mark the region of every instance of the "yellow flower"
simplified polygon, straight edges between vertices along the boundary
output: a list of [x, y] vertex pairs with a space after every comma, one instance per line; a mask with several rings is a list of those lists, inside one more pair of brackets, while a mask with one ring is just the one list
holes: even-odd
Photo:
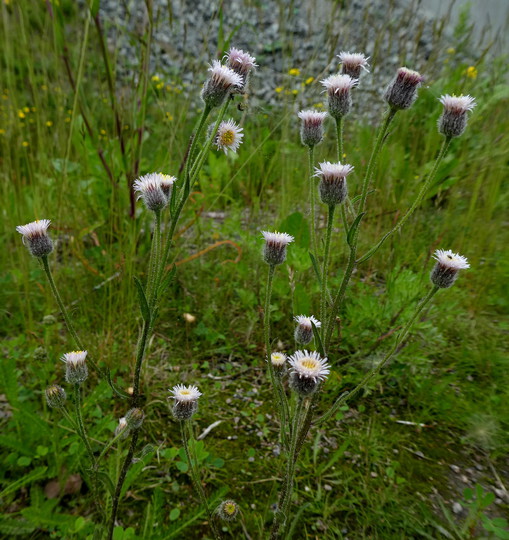
[[43, 84], [42, 86], [41, 84], [41, 90], [46, 91], [48, 89], [47, 85]]
[[53, 122], [48, 120], [47, 122], [46, 120], [46, 125], [47, 127], [51, 127], [53, 124]]
[[29, 145], [30, 144], [26, 141], [23, 141], [22, 144], [23, 147], [28, 147]]
[[25, 118], [26, 115], [25, 114], [22, 110], [19, 110], [18, 113], [18, 117], [21, 119]]
[[447, 53], [450, 54], [455, 54], [455, 52], [456, 52], [454, 47], [450, 47], [447, 49]]
[[166, 114], [166, 119], [169, 121], [173, 121], [173, 117], [171, 113], [169, 112], [164, 113]]
[[26, 106], [23, 108], [23, 110], [25, 113], [29, 113], [30, 112], [30, 108]]
[[4, 135], [6, 133], [5, 129], [0, 129], [0, 135]]
[[297, 95], [299, 91], [297, 90], [299, 89], [293, 89], [292, 92], [293, 95]]
[[478, 72], [475, 66], [469, 66], [466, 71], [467, 78], [468, 77], [472, 79], [476, 79], [477, 77]]
[[160, 83], [156, 85], [156, 88], [159, 90], [163, 88], [164, 87], [164, 83], [162, 82], [160, 82]]
[[152, 75], [152, 80], [153, 82], [157, 82], [161, 80], [160, 79], [159, 76], [155, 75], [153, 77]]
[[288, 72], [289, 75], [295, 76], [299, 76], [300, 74], [300, 69], [296, 68], [291, 68]]
[[100, 130], [101, 135], [106, 135], [106, 131], [103, 129]]
[[305, 84], [307, 85], [311, 84], [314, 80], [314, 77], [309, 77], [305, 80]]
[[275, 92], [277, 93], [281, 93], [283, 91], [283, 87], [279, 86], [275, 88]]

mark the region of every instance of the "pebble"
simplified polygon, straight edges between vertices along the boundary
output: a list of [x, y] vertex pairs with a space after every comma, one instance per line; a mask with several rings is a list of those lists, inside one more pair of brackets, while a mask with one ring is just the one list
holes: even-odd
[[460, 514], [463, 510], [463, 508], [460, 503], [456, 502], [454, 502], [452, 506], [452, 509], [453, 513], [458, 514]]

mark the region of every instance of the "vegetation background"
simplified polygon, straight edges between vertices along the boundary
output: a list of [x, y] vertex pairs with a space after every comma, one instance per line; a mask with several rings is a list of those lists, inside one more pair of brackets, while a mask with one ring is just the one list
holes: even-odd
[[[507, 59], [499, 40], [481, 32], [476, 43], [467, 10], [453, 27], [448, 13], [434, 23], [432, 50], [419, 67], [428, 79], [414, 108], [398, 117], [379, 163], [361, 246], [367, 249], [413, 201], [421, 176], [430, 168], [441, 141], [435, 126], [440, 110], [437, 97], [444, 93], [471, 93], [479, 102], [464, 136], [454, 142], [423, 207], [415, 213], [398, 238], [393, 238], [354, 276], [342, 317], [342, 342], [323, 392], [326, 400], [351, 387], [381, 357], [427, 283], [432, 251], [439, 247], [464, 253], [472, 264], [454, 288], [440, 295], [414, 328], [410, 339], [365, 395], [358, 397], [323, 429], [313, 431], [298, 465], [293, 533], [296, 538], [509, 538], [506, 519], [509, 515], [508, 408], [507, 181], [509, 142]], [[3, 0], [0, 6], [0, 137], [2, 349], [0, 388], [0, 536], [7, 538], [90, 538], [97, 517], [77, 465], [85, 453], [77, 437], [57, 412], [46, 409], [44, 387], [63, 380], [63, 364], [57, 359], [72, 346], [40, 268], [25, 250], [14, 227], [39, 218], [50, 218], [57, 248], [51, 260], [61, 291], [90, 350], [113, 370], [118, 384], [129, 387], [139, 321], [133, 275], [142, 277], [150, 244], [150, 216], [137, 204], [134, 215], [127, 182], [151, 170], [177, 174], [200, 107], [199, 93], [207, 65], [197, 61], [189, 83], [183, 71], [165, 72], [150, 47], [151, 24], [144, 24], [127, 36], [140, 66], [136, 72], [122, 69], [122, 52], [108, 36], [119, 29], [115, 20], [102, 18], [97, 6], [65, 0]], [[293, 62], [294, 35], [288, 27], [279, 44], [253, 49], [260, 67], [252, 92], [232, 115], [244, 124], [245, 142], [236, 156], [211, 152], [178, 234], [176, 255], [177, 277], [162, 309], [143, 375], [146, 418], [142, 437], [145, 445], [128, 477], [115, 539], [206, 537], [205, 515], [192, 489], [177, 429], [168, 409], [168, 388], [180, 382], [197, 384], [204, 395], [197, 418], [198, 431], [220, 421], [198, 448], [208, 492], [212, 498], [233, 497], [242, 507], [242, 519], [224, 529], [226, 537], [258, 538], [271, 519], [278, 483], [277, 431], [265, 375], [261, 315], [265, 268], [260, 256], [262, 228], [283, 230], [296, 236], [287, 264], [276, 276], [273, 300], [273, 331], [278, 349], [293, 352], [293, 315], [316, 312], [318, 293], [308, 255], [307, 156], [299, 141], [296, 111], [323, 102], [318, 79], [327, 66]], [[362, 170], [373, 143], [373, 124], [382, 109], [378, 91], [364, 92], [361, 84], [358, 107], [346, 125], [346, 160]], [[89, 432], [98, 450], [110, 438], [125, 407], [105, 383], [91, 378], [85, 393], [85, 414]], [[387, 39], [399, 39], [387, 29], [403, 22], [394, 18], [395, 2], [390, 2], [379, 21], [374, 21], [367, 2], [361, 15], [376, 38], [372, 56], [373, 74], [386, 84], [392, 76], [376, 48]], [[324, 1], [332, 20], [322, 39], [332, 61], [342, 48], [361, 49], [364, 44], [333, 39], [332, 23], [347, 20], [354, 4]], [[218, 57], [236, 42], [236, 29], [230, 30], [227, 11], [220, 2], [212, 15], [219, 31], [211, 37]], [[333, 285], [339, 282], [346, 259], [340, 229], [333, 239]], [[317, 151], [319, 160], [333, 159], [333, 132]], [[280, 1], [276, 17], [289, 19], [296, 5]], [[119, 446], [107, 464], [115, 472], [126, 449]], [[419, 57], [419, 34], [404, 38], [414, 44], [412, 58]], [[278, 74], [264, 67], [276, 54], [281, 68]], [[152, 28], [160, 17], [170, 17], [171, 9], [153, 11]], [[255, 92], [260, 80], [272, 90], [263, 97]], [[406, 47], [398, 59], [403, 66], [410, 56]], [[416, 12], [412, 4], [405, 12], [410, 21]], [[263, 11], [264, 4], [245, 0]]]

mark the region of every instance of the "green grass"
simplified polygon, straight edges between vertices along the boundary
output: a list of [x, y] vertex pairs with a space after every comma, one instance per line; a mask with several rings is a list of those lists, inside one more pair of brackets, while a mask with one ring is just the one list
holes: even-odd
[[[341, 339], [330, 358], [334, 369], [323, 390], [320, 409], [324, 411], [344, 389], [350, 389], [390, 349], [392, 332], [406, 322], [427, 284], [433, 250], [442, 246], [467, 255], [472, 266], [450, 291], [442, 291], [412, 331], [411, 337], [379, 378], [322, 428], [312, 430], [298, 464], [293, 515], [295, 538], [445, 538], [444, 529], [454, 538], [487, 537], [476, 513], [473, 527], [462, 532], [465, 516], [449, 516], [452, 501], [464, 502], [462, 481], [448, 466], [483, 468], [471, 482], [480, 484], [486, 492], [509, 482], [505, 456], [509, 447], [507, 351], [507, 208], [508, 102], [506, 59], [478, 54], [476, 79], [467, 76], [460, 49], [469, 49], [466, 28], [457, 37], [457, 54], [447, 54], [438, 34], [428, 79], [414, 108], [398, 115], [380, 160], [362, 231], [360, 251], [366, 251], [412, 202], [422, 176], [430, 169], [441, 142], [435, 126], [441, 108], [436, 98], [444, 93], [471, 93], [479, 102], [464, 136], [454, 141], [427, 198], [398, 236], [390, 239], [370, 261], [355, 272], [341, 316]], [[53, 3], [53, 18], [44, 3], [21, 1], [0, 6], [2, 31], [0, 135], [0, 168], [4, 249], [0, 252], [2, 303], [2, 372], [0, 392], [0, 466], [1, 536], [36, 538], [90, 538], [98, 520], [87, 488], [48, 499], [44, 492], [49, 480], [79, 473], [85, 450], [57, 412], [47, 410], [43, 388], [64, 378], [60, 355], [73, 347], [39, 267], [23, 247], [14, 226], [39, 218], [50, 218], [58, 247], [51, 261], [61, 291], [88, 349], [114, 371], [116, 381], [123, 389], [130, 385], [140, 321], [132, 277], [143, 276], [150, 247], [150, 218], [138, 204], [136, 220], [129, 217], [128, 175], [156, 170], [176, 174], [197, 115], [199, 85], [206, 75], [197, 72], [197, 87], [183, 87], [177, 76], [162, 83], [146, 70], [147, 89], [113, 78], [125, 152], [121, 150], [96, 27], [91, 19], [78, 98], [73, 91], [61, 56], [66, 54], [76, 81], [86, 18], [71, 2]], [[245, 143], [233, 159], [211, 151], [181, 223], [183, 229], [176, 243], [177, 276], [163, 303], [142, 376], [146, 418], [136, 465], [130, 470], [116, 538], [200, 538], [210, 534], [187, 472], [177, 427], [168, 410], [167, 389], [179, 382], [196, 383], [204, 394], [196, 420], [198, 431], [221, 419], [199, 451], [207, 493], [216, 499], [234, 498], [242, 507], [242, 520], [225, 528], [225, 536], [260, 538], [272, 519], [272, 505], [276, 502], [281, 459], [274, 453], [278, 431], [264, 369], [261, 315], [266, 274], [261, 258], [260, 229], [281, 229], [297, 236], [286, 265], [276, 273], [272, 306], [273, 340], [289, 353], [294, 349], [292, 315], [317, 311], [320, 297], [308, 256], [307, 156], [299, 141], [296, 108], [321, 101], [319, 85], [303, 82], [318, 73], [300, 65], [300, 77], [283, 76], [285, 89], [299, 88], [298, 95], [279, 93], [280, 106], [231, 111], [235, 119], [244, 119]], [[86, 389], [84, 415], [96, 451], [109, 439], [125, 407], [104, 381], [91, 380]], [[351, 193], [357, 193], [373, 140], [373, 126], [365, 124], [355, 110], [344, 133], [347, 159], [359, 172], [351, 176]], [[333, 237], [331, 287], [338, 287], [347, 258], [339, 222]], [[317, 150], [317, 160], [333, 160], [334, 142], [330, 124], [326, 140]], [[509, 516], [507, 501], [482, 510], [491, 519]], [[108, 469], [118, 472], [127, 444], [109, 456]], [[140, 125], [145, 128], [140, 164], [136, 163]], [[293, 68], [289, 39], [284, 64]], [[141, 34], [137, 50], [142, 58], [146, 35]], [[195, 315], [196, 322], [186, 322], [183, 313]], [[326, 45], [335, 53], [332, 33]]]

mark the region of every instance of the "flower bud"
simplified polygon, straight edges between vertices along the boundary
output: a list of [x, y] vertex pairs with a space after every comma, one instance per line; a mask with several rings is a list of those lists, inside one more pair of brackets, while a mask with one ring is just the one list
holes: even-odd
[[283, 373], [285, 366], [287, 358], [287, 357], [284, 353], [278, 352], [273, 352], [271, 355], [271, 363], [273, 367], [276, 374], [280, 375]]
[[437, 250], [434, 255], [434, 257], [437, 261], [431, 273], [430, 278], [433, 284], [440, 288], [448, 288], [452, 286], [458, 277], [460, 270], [469, 268], [470, 265], [465, 257], [454, 253], [450, 250]]
[[247, 85], [250, 73], [257, 67], [256, 58], [247, 53], [242, 50], [238, 49], [232, 47], [226, 56], [227, 60], [226, 65], [229, 68], [242, 78], [242, 84], [240, 88], [241, 90], [245, 90]]
[[127, 412], [125, 417], [125, 421], [127, 425], [130, 430], [137, 430], [142, 426], [145, 416], [144, 412], [138, 408], [132, 408]]
[[282, 264], [286, 258], [286, 249], [288, 244], [294, 241], [294, 237], [286, 233], [262, 231], [263, 238], [265, 239], [264, 249], [263, 253], [264, 261], [271, 266]]
[[312, 324], [314, 324], [316, 328], [320, 328], [322, 323], [313, 316], [308, 317], [301, 315], [294, 318], [297, 323], [294, 334], [295, 340], [298, 344], [306, 345], [311, 342], [314, 336]]
[[37, 362], [43, 362], [48, 360], [47, 350], [43, 347], [38, 347], [34, 350], [33, 359]]
[[205, 82], [202, 92], [202, 99], [211, 109], [221, 105], [225, 99], [232, 91], [243, 87], [243, 80], [241, 76], [227, 66], [223, 66], [219, 61], [215, 60], [209, 68], [210, 75], [209, 79]]
[[225, 521], [232, 521], [236, 519], [239, 512], [239, 506], [235, 501], [231, 500], [226, 500], [221, 502], [219, 506], [217, 507], [216, 512], [220, 518]]
[[330, 116], [336, 120], [345, 116], [349, 113], [352, 105], [351, 89], [358, 84], [358, 80], [347, 75], [338, 74], [340, 75], [332, 75], [320, 82], [327, 89], [328, 97], [328, 107]]
[[324, 121], [328, 113], [309, 110], [303, 110], [298, 113], [298, 117], [302, 120], [300, 135], [301, 133], [301, 143], [311, 148], [319, 144], [323, 140], [324, 132]]
[[448, 137], [458, 137], [464, 132], [467, 124], [468, 116], [468, 112], [472, 111], [476, 104], [474, 98], [468, 95], [464, 96], [459, 96], [443, 95], [439, 100], [444, 106], [442, 114], [439, 119], [438, 124], [439, 132]]
[[384, 98], [391, 108], [396, 109], [409, 109], [417, 97], [417, 90], [424, 78], [417, 72], [404, 67], [399, 68], [395, 77], [388, 87], [385, 93]]
[[133, 183], [134, 190], [139, 193], [138, 199], [142, 198], [147, 208], [148, 209], [155, 212], [162, 210], [166, 205], [168, 201], [167, 197], [164, 192], [161, 183], [162, 175], [158, 173], [152, 173], [142, 176]]
[[297, 351], [290, 357], [289, 362], [291, 367], [290, 380], [290, 387], [296, 392], [303, 397], [313, 394], [318, 388], [320, 382], [326, 378], [330, 371], [329, 365], [326, 358], [322, 358], [318, 352], [309, 352], [305, 350], [303, 351]]
[[115, 429], [114, 436], [115, 437], [121, 435], [121, 439], [126, 439], [129, 434], [130, 429], [127, 423], [126, 417], [119, 418], [119, 422]]
[[20, 226], [16, 226], [16, 230], [23, 236], [22, 240], [32, 256], [40, 258], [40, 257], [44, 257], [51, 253], [53, 249], [53, 243], [51, 239], [47, 234], [47, 230], [51, 222], [47, 219], [43, 219]]
[[362, 69], [369, 73], [369, 70], [367, 69], [369, 57], [367, 57], [363, 54], [359, 53], [341, 52], [338, 56], [342, 65], [341, 72], [342, 74], [347, 75], [354, 79], [359, 79]]
[[202, 394], [196, 386], [187, 386], [180, 384], [173, 387], [171, 391], [173, 395], [171, 396], [175, 401], [172, 410], [174, 418], [181, 421], [190, 419], [196, 412], [198, 408], [198, 399]]
[[87, 351], [73, 351], [63, 355], [62, 359], [66, 364], [66, 373], [65, 377], [67, 382], [71, 384], [81, 384], [88, 378], [88, 369], [86, 362]]
[[43, 325], [48, 326], [54, 325], [57, 321], [57, 320], [53, 315], [49, 314], [43, 317], [42, 322]]
[[315, 169], [315, 176], [320, 177], [319, 189], [320, 197], [322, 202], [329, 206], [340, 204], [345, 200], [348, 194], [348, 188], [346, 179], [347, 175], [353, 171], [354, 167], [348, 164], [335, 163], [327, 162], [319, 163], [319, 167]]
[[46, 400], [49, 407], [54, 408], [60, 408], [64, 407], [67, 398], [66, 393], [64, 389], [58, 385], [52, 385], [45, 389]]

